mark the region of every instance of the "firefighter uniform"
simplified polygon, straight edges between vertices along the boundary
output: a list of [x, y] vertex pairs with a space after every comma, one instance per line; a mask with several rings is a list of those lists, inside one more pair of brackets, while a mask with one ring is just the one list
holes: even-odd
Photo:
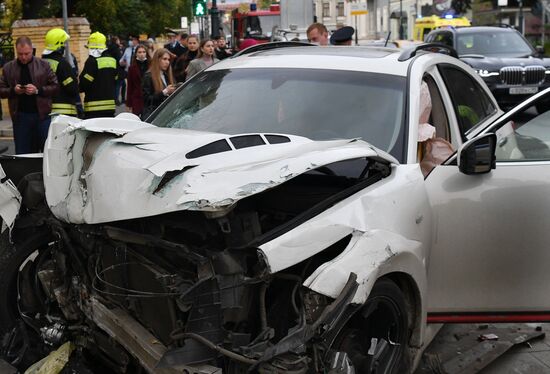
[[59, 93], [52, 98], [52, 114], [63, 114], [77, 117], [76, 100], [78, 93], [78, 84], [76, 75], [68, 61], [64, 57], [64, 51], [65, 43], [70, 37], [63, 29], [55, 28], [47, 32], [45, 39], [45, 50], [42, 56], [43, 59], [48, 62], [51, 68], [56, 75], [60, 86]]
[[109, 117], [113, 117], [115, 112], [115, 84], [117, 76], [117, 61], [107, 52], [105, 36], [98, 32], [91, 34], [87, 46], [90, 50], [90, 54], [80, 75], [79, 80], [79, 84], [80, 92], [85, 92], [84, 106], [85, 118]]

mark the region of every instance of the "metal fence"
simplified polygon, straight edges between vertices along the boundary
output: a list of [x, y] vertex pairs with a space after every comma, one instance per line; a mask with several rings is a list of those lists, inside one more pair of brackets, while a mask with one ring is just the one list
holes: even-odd
[[5, 63], [14, 59], [14, 50], [13, 41], [11, 33], [5, 32], [4, 33], [0, 32], [0, 67], [4, 65]]

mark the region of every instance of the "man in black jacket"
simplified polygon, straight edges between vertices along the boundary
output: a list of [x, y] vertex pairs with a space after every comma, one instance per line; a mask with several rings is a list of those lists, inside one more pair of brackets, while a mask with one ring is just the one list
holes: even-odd
[[45, 37], [45, 49], [41, 58], [48, 62], [51, 68], [56, 75], [60, 86], [59, 93], [52, 98], [52, 114], [63, 114], [77, 117], [76, 99], [78, 94], [78, 84], [76, 74], [68, 61], [64, 58], [65, 44], [70, 37], [63, 29], [55, 28], [48, 31]]
[[102, 33], [96, 32], [90, 35], [87, 46], [89, 50], [89, 56], [81, 73], [79, 79], [79, 85], [80, 91], [85, 93], [84, 105], [85, 119], [101, 117], [113, 117], [115, 112], [115, 84], [117, 76], [117, 61], [108, 53], [106, 43], [106, 37]]

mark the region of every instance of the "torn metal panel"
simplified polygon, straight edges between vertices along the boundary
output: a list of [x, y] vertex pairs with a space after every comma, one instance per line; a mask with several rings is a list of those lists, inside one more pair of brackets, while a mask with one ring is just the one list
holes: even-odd
[[[218, 140], [226, 141], [227, 135], [176, 129], [157, 128], [147, 124], [122, 118], [93, 120], [71, 123], [64, 116], [53, 121], [45, 151], [45, 179], [47, 201], [53, 213], [60, 219], [74, 223], [97, 223], [142, 217], [183, 210], [197, 210], [214, 211], [226, 208], [243, 198], [266, 190], [317, 167], [342, 160], [365, 157], [382, 157], [378, 150], [360, 140], [314, 141], [301, 137], [289, 136], [290, 142], [237, 149], [233, 147], [226, 151], [189, 159], [186, 155], [190, 152]], [[83, 154], [89, 132], [104, 132], [122, 136], [115, 139], [107, 139], [97, 146], [84, 164]], [[182, 171], [165, 185], [158, 187], [166, 173]], [[163, 148], [164, 152], [151, 152], [155, 147]], [[391, 162], [398, 163], [390, 156], [385, 156]]]
[[336, 290], [344, 284], [350, 271], [357, 274], [360, 286], [352, 302], [360, 304], [364, 302], [377, 279], [387, 271], [387, 267], [395, 266], [395, 261], [402, 261], [402, 257], [410, 257], [404, 260], [409, 273], [414, 268], [421, 272], [421, 261], [413, 255], [420, 251], [421, 242], [406, 239], [395, 233], [383, 230], [374, 230], [364, 233], [355, 232], [352, 240], [344, 252], [333, 260], [320, 266], [303, 284], [317, 292], [333, 297], [336, 295]]
[[22, 198], [19, 192], [14, 184], [9, 179], [4, 180], [6, 177], [6, 175], [2, 167], [0, 165], [0, 179], [5, 181], [0, 184], [0, 216], [7, 227], [11, 230], [13, 226], [21, 205]]
[[161, 343], [148, 331], [134, 320], [124, 311], [117, 308], [109, 309], [95, 299], [91, 298], [91, 304], [92, 318], [101, 328], [114, 338], [116, 337], [119, 341], [123, 342], [124, 347], [136, 357], [147, 371], [151, 373], [155, 371], [156, 365], [166, 351], [166, 347]]
[[91, 132], [102, 132], [109, 133], [121, 136], [137, 129], [156, 127], [148, 123], [143, 122], [135, 115], [128, 113], [122, 113], [113, 119], [109, 118], [97, 118], [81, 121], [73, 118], [72, 121], [65, 116], [58, 117], [60, 121], [65, 122], [69, 125], [66, 130], [68, 133], [80, 130], [85, 130]]
[[[366, 233], [375, 229], [381, 229], [390, 232], [399, 232], [408, 240], [422, 243], [422, 248], [428, 243], [431, 232], [431, 214], [427, 207], [427, 196], [422, 186], [422, 176], [418, 171], [418, 167], [402, 165], [392, 171], [392, 175], [339, 203], [310, 220], [260, 247], [269, 264], [271, 271], [277, 272], [314, 255], [352, 232]], [[399, 215], [392, 214], [398, 209]], [[416, 255], [421, 258], [423, 252]]]

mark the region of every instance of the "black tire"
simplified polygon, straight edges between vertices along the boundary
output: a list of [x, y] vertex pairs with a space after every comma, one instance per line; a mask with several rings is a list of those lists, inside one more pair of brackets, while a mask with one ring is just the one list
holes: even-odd
[[16, 322], [19, 318], [19, 314], [17, 308], [17, 279], [20, 267], [27, 258], [36, 251], [47, 246], [50, 236], [45, 230], [38, 230], [29, 235], [19, 243], [15, 244], [10, 243], [7, 229], [4, 233], [0, 234], [0, 303], [3, 307], [0, 310], [0, 336], [9, 331], [15, 326]]
[[[336, 339], [333, 345], [334, 350], [346, 352], [353, 364], [356, 374], [383, 374], [406, 373], [410, 372], [408, 343], [409, 339], [409, 321], [405, 297], [400, 288], [392, 281], [388, 279], [380, 279], [374, 286], [367, 300], [361, 309], [349, 320]], [[373, 338], [377, 339], [379, 346], [384, 346], [383, 340], [387, 341], [386, 349], [381, 350], [378, 360], [374, 360], [368, 353]]]

